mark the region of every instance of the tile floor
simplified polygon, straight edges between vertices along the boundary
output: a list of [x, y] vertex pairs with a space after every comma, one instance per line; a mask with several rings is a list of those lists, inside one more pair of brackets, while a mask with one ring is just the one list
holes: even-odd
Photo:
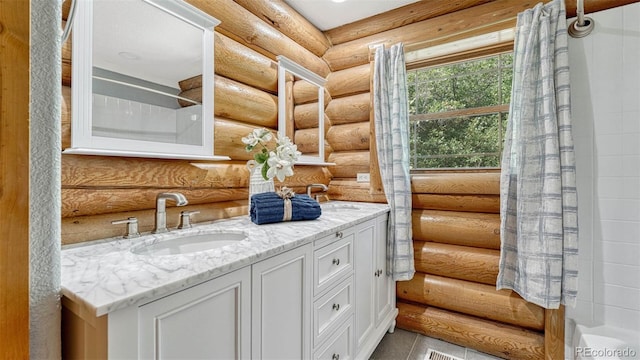
[[423, 360], [429, 348], [466, 360], [499, 360], [499, 358], [467, 348], [404, 330], [396, 328], [393, 334], [387, 333], [373, 353], [369, 360]]

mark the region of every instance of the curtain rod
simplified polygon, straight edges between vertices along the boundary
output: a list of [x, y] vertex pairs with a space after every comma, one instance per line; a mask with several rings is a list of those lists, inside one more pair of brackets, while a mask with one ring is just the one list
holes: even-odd
[[590, 34], [594, 27], [595, 23], [593, 19], [589, 17], [584, 16], [584, 0], [577, 0], [577, 6], [576, 11], [577, 15], [577, 19], [575, 20], [569, 25], [568, 30], [569, 35], [575, 38], [581, 38], [586, 36]]

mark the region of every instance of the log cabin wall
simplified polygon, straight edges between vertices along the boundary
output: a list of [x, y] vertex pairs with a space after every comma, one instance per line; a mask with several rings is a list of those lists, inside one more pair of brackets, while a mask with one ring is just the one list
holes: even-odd
[[[192, 166], [189, 161], [68, 155], [62, 156], [62, 240], [67, 244], [121, 235], [124, 229], [111, 225], [111, 221], [134, 216], [139, 219], [140, 231], [152, 230], [156, 193], [176, 190], [185, 194], [190, 203], [186, 208], [168, 207], [168, 226], [176, 226], [179, 210], [198, 210], [194, 222], [208, 221], [247, 213], [248, 173], [244, 163], [252, 156], [245, 152], [240, 139], [256, 127], [265, 127], [277, 131], [277, 76], [275, 56], [282, 54], [327, 79], [326, 128], [327, 159], [337, 165], [326, 167], [296, 166], [294, 176], [284, 183], [300, 193], [308, 183], [328, 183], [330, 198], [336, 200], [386, 202], [376, 184], [356, 183], [356, 173], [375, 172], [375, 156], [372, 151], [369, 46], [377, 44], [391, 45], [401, 41], [409, 51], [515, 26], [516, 14], [534, 6], [537, 1], [509, 0], [474, 0], [421, 2], [321, 33], [283, 2], [274, 0], [187, 0], [222, 21], [215, 33], [215, 117], [216, 154], [230, 155], [231, 161], [213, 163], [205, 170]], [[414, 176], [414, 225], [417, 274], [414, 280], [399, 285], [400, 326], [509, 358], [563, 359], [563, 311], [541, 311], [510, 293], [494, 290], [498, 246], [496, 189], [468, 184], [495, 183], [495, 174], [442, 176]], [[70, 145], [70, 47], [68, 42], [63, 50], [63, 149]], [[634, 2], [629, 0], [587, 0], [584, 8], [590, 12]], [[296, 93], [292, 88], [299, 122], [303, 119], [309, 100]], [[299, 123], [294, 137], [307, 140], [304, 123]], [[575, 2], [567, 4], [569, 16], [575, 15]]]
[[[546, 310], [526, 302], [515, 293], [495, 290], [499, 253], [499, 182], [497, 173], [478, 174], [442, 173], [438, 176], [412, 176], [414, 212], [413, 216], [416, 275], [412, 281], [398, 283], [399, 327], [511, 359], [543, 359], [558, 360], [564, 358], [564, 310]], [[375, 155], [367, 154], [376, 144], [366, 138], [367, 127], [372, 138], [371, 124], [366, 123], [367, 112], [371, 112], [366, 75], [371, 78], [370, 45], [382, 44], [388, 46], [403, 41], [406, 52], [512, 27], [519, 12], [533, 7], [539, 1], [507, 0], [465, 0], [453, 2], [420, 2], [324, 32], [333, 45], [323, 56], [332, 71], [328, 78], [327, 87], [333, 99], [327, 110], [332, 125], [327, 139], [334, 151], [329, 159], [337, 164], [329, 168], [333, 176], [329, 190], [332, 199], [359, 201], [387, 202], [376, 183], [357, 183], [356, 172], [371, 172], [371, 179], [375, 176]], [[635, 0], [585, 0], [585, 12], [593, 12], [630, 3]], [[576, 14], [576, 2], [566, 1], [568, 18]], [[348, 142], [337, 137], [347, 132], [352, 133]]]
[[[320, 57], [330, 47], [326, 36], [286, 5], [271, 1], [189, 0], [188, 2], [219, 19], [221, 23], [215, 30], [215, 153], [231, 156], [231, 161], [210, 163], [206, 170], [190, 165], [190, 161], [138, 158], [68, 155], [62, 156], [62, 242], [66, 244], [123, 235], [124, 227], [111, 225], [111, 221], [133, 217], [138, 217], [141, 232], [151, 231], [154, 223], [155, 195], [161, 192], [176, 191], [185, 194], [190, 204], [185, 207], [168, 207], [167, 225], [171, 227], [177, 226], [180, 210], [201, 211], [193, 217], [196, 223], [247, 214], [248, 174], [244, 164], [253, 156], [244, 150], [241, 138], [257, 127], [266, 127], [277, 132], [277, 70], [276, 55], [284, 55], [323, 77], [329, 74], [329, 67]], [[62, 148], [70, 147], [71, 44], [69, 40], [64, 46], [62, 64], [63, 73]], [[306, 185], [312, 183], [330, 184], [331, 174], [325, 167], [311, 166], [296, 166], [294, 176], [287, 178], [283, 185], [291, 187], [297, 192], [304, 192]], [[182, 84], [184, 92], [199, 87], [201, 79], [196, 78]], [[67, 14], [69, 9], [63, 9], [63, 14]]]
[[528, 303], [514, 292], [496, 289], [500, 250], [500, 236], [499, 171], [481, 173], [444, 173], [417, 175], [412, 177], [413, 206], [413, 231], [416, 274], [411, 281], [397, 283], [397, 290], [399, 314], [398, 323], [399, 327], [458, 344], [508, 359], [543, 359], [545, 355], [545, 310], [539, 306]]

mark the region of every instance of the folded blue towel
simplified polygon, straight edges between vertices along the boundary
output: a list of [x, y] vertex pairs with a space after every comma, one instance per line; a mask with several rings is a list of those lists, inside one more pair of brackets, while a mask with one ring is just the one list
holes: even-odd
[[[279, 222], [283, 222], [284, 208], [284, 199], [274, 192], [258, 193], [251, 196], [251, 202], [250, 213], [251, 221], [258, 225], [263, 224]], [[291, 221], [306, 220], [312, 220], [318, 218], [321, 214], [321, 209], [319, 203], [306, 195], [296, 195], [291, 199], [292, 212]]]

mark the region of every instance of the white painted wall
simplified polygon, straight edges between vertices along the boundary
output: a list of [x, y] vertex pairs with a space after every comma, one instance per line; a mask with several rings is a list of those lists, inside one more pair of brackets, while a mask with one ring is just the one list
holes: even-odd
[[61, 57], [61, 2], [31, 0], [30, 69], [30, 176], [29, 183], [30, 221], [30, 358], [53, 360], [61, 358], [60, 299], [61, 196], [60, 164], [61, 158], [60, 136], [61, 132], [61, 69], [60, 65]]
[[576, 308], [567, 308], [567, 317], [586, 325], [607, 325], [640, 331], [640, 3], [587, 15], [595, 19], [595, 32], [582, 39], [569, 39], [574, 137], [576, 149], [579, 204], [579, 265], [579, 289], [578, 302]]

